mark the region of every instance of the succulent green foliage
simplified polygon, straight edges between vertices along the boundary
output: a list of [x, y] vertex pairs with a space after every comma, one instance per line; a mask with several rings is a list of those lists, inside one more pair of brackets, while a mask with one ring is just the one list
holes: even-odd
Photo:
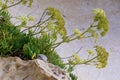
[[50, 38], [51, 39], [49, 35], [43, 35], [45, 36], [41, 36], [41, 38], [32, 38], [29, 43], [25, 44], [23, 48], [24, 55], [28, 57], [30, 59], [32, 59], [32, 58], [34, 54], [35, 56], [33, 59], [36, 58], [37, 55], [39, 54], [43, 54], [47, 56], [49, 62], [55, 64], [53, 65], [58, 65], [59, 67], [64, 68], [65, 66], [63, 63], [63, 62], [60, 58], [58, 54], [54, 51], [52, 47], [53, 43], [54, 42], [51, 42]]
[[9, 17], [10, 17], [7, 12], [2, 12], [4, 11], [0, 12], [1, 19], [0, 28], [0, 52], [4, 54], [4, 53], [8, 52], [12, 52], [11, 51], [12, 46], [10, 45], [12, 38], [12, 33], [11, 35], [9, 31], [12, 30], [11, 25], [7, 24], [11, 21], [9, 21]]
[[1, 13], [0, 11], [0, 14], [4, 20], [4, 21], [1, 22], [0, 27], [0, 36], [1, 34], [0, 40], [1, 48], [0, 49], [1, 51], [0, 52], [3, 52], [3, 49], [5, 51], [4, 54], [6, 54], [10, 52], [11, 53], [13, 53], [17, 51], [21, 48], [22, 48], [22, 47], [24, 44], [25, 43], [28, 41], [29, 41], [29, 36], [28, 36], [25, 34], [20, 32], [20, 30], [16, 27], [18, 26], [14, 26], [11, 22], [10, 24], [10, 17], [9, 19], [10, 15], [9, 17], [8, 13], [2, 11]]
[[[103, 47], [99, 46], [95, 46], [96, 54], [95, 52], [91, 50], [87, 50], [88, 54], [88, 59], [83, 59], [76, 53], [75, 53], [68, 59], [68, 63], [64, 63], [60, 57], [55, 50], [55, 48], [62, 44], [62, 43], [67, 42], [73, 41], [77, 39], [82, 40], [80, 39], [92, 37], [96, 40], [98, 39], [99, 35], [104, 36], [108, 31], [108, 21], [106, 17], [105, 12], [101, 9], [94, 9], [93, 11], [95, 14], [94, 18], [94, 22], [91, 24], [89, 28], [88, 28], [84, 31], [82, 31], [78, 29], [74, 29], [73, 32], [75, 33], [71, 34], [73, 35], [67, 36], [67, 32], [65, 28], [65, 23], [64, 18], [63, 18], [61, 13], [58, 9], [50, 7], [51, 8], [46, 8], [38, 23], [32, 26], [28, 26], [27, 24], [29, 21], [33, 21], [35, 19], [31, 16], [20, 16], [16, 18], [19, 19], [21, 23], [22, 24], [20, 24], [16, 26], [15, 25], [11, 23], [10, 19], [12, 18], [7, 10], [8, 8], [12, 7], [21, 3], [26, 6], [31, 6], [33, 1], [34, 0], [17, 0], [19, 1], [13, 0], [0, 0], [0, 55], [3, 56], [17, 56], [25, 60], [31, 59], [35, 59], [36, 58], [38, 54], [43, 54], [47, 56], [48, 60], [48, 62], [52, 63], [68, 71], [72, 80], [77, 80], [77, 77], [71, 72], [73, 71], [75, 66], [81, 64], [92, 64], [96, 65], [97, 68], [103, 68], [106, 66], [108, 58], [108, 52]], [[25, 30], [21, 31], [22, 26], [23, 28], [24, 26]], [[59, 38], [62, 41], [58, 42]], [[26, 30], [27, 32], [27, 33], [25, 32]], [[35, 36], [38, 35], [37, 37]], [[89, 32], [89, 36], [88, 34]]]
[[48, 61], [51, 63], [53, 63], [53, 64], [58, 66], [64, 69], [66, 65], [65, 65], [63, 61], [60, 57], [56, 52], [52, 52], [48, 54], [44, 54], [48, 57]]
[[75, 66], [73, 65], [69, 65], [67, 69], [67, 70], [70, 74], [74, 69]]
[[100, 46], [95, 46], [98, 57], [97, 56], [98, 64], [96, 64], [97, 69], [98, 68], [102, 68], [106, 67], [108, 58], [108, 52], [105, 50], [106, 49]]
[[[13, 36], [13, 41], [12, 41], [13, 42], [12, 45], [13, 45], [13, 49], [16, 52], [16, 51], [19, 51], [20, 49], [22, 49], [25, 44], [28, 43], [30, 39], [29, 36], [25, 34], [21, 34], [21, 33], [16, 34], [16, 36], [15, 35]], [[13, 41], [14, 41], [14, 42]]]
[[69, 74], [71, 78], [71, 80], [78, 80], [78, 77], [72, 73]]
[[0, 11], [0, 25], [4, 25], [5, 24], [10, 25], [11, 21], [10, 23], [10, 16], [8, 12], [6, 11]]
[[[9, 38], [2, 38], [4, 39], [0, 39], [0, 52], [1, 56], [5, 56], [7, 52], [11, 52], [12, 45], [11, 47], [9, 43], [10, 43], [10, 42]], [[2, 36], [5, 37], [5, 36], [6, 35]], [[8, 43], [8, 41], [9, 41], [9, 42]]]
[[52, 42], [50, 41], [50, 37], [47, 35], [43, 36], [40, 37], [42, 38], [31, 38], [29, 42], [23, 46], [23, 50], [24, 54], [30, 58], [31, 60], [32, 58], [33, 53], [34, 54], [38, 55], [39, 54], [47, 54], [45, 55], [50, 54], [51, 54], [52, 50]]
[[[35, 59], [38, 54], [45, 54], [48, 58], [49, 62], [50, 62], [61, 67], [62, 68], [66, 67], [65, 66], [59, 56], [54, 50], [52, 47], [53, 44], [51, 36], [50, 36], [46, 34], [45, 34], [38, 38], [33, 38], [35, 37], [31, 36], [31, 32], [30, 35], [28, 32], [28, 34], [20, 32], [20, 30], [19, 26], [14, 26], [14, 25], [10, 23], [10, 17], [8, 13], [2, 11], [0, 14], [2, 16], [0, 25], [0, 52], [1, 56], [17, 56], [23, 59]], [[20, 21], [24, 21], [24, 19], [22, 18], [23, 20]], [[5, 20], [2, 21], [2, 19], [3, 19]]]

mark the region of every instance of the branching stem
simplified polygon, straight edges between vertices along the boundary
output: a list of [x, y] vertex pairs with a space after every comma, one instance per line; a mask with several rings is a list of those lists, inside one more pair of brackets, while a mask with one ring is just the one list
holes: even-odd
[[[67, 57], [63, 57], [60, 59], [67, 59], [72, 57], [74, 56], [71, 56]], [[76, 52], [74, 53], [77, 54], [78, 54], [82, 48], [82, 47]]]
[[[73, 40], [79, 39], [77, 38], [81, 36], [82, 37], [87, 31], [93, 27], [93, 24], [90, 24], [92, 25], [79, 36], [76, 36], [75, 38], [74, 35], [73, 33], [72, 36], [71, 35], [67, 37], [72, 38], [70, 39], [69, 42], [71, 41], [75, 41]], [[54, 44], [56, 46], [54, 48], [58, 47], [60, 45], [65, 42], [67, 38], [59, 42]], [[73, 39], [72, 37], [74, 37]]]
[[17, 2], [16, 3], [6, 7], [2, 8], [0, 11], [2, 11], [2, 10], [10, 8], [19, 4], [23, 1], [21, 0]]
[[[99, 56], [96, 56], [88, 60], [86, 60], [77, 64], [72, 64], [72, 65], [76, 66], [74, 65], [86, 64], [87, 64], [97, 58]], [[70, 65], [70, 63], [65, 63], [65, 65]]]

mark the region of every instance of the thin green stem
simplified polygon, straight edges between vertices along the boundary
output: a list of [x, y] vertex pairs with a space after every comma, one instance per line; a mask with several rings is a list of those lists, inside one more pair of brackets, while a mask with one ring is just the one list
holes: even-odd
[[[74, 38], [70, 39], [69, 42], [75, 40], [79, 38], [77, 37], [81, 37], [90, 29], [91, 29], [93, 24], [90, 24], [92, 25], [79, 36], [75, 37], [74, 36], [75, 35], [70, 36], [72, 35], [68, 36], [69, 38], [73, 36]], [[66, 41], [65, 39], [59, 42], [54, 44], [55, 45], [56, 45], [54, 48], [58, 47], [60, 45]]]
[[40, 19], [36, 25], [39, 25], [41, 22], [45, 17], [47, 14], [45, 9]]
[[92, 28], [92, 24], [88, 29], [84, 31], [81, 35], [74, 38], [69, 41], [72, 41], [78, 39], [78, 38], [83, 36], [86, 32]]
[[39, 32], [32, 34], [33, 35], [31, 36], [36, 35], [42, 32], [46, 27], [46, 26], [42, 28]]
[[97, 58], [99, 56], [97, 56], [93, 57], [93, 58], [83, 62], [83, 63], [80, 64], [86, 64]]
[[[57, 43], [56, 43], [52, 45], [56, 45], [52, 48], [55, 48], [62, 44], [64, 41], [65, 43], [65, 39]], [[67, 38], [71, 38], [76, 34], [72, 34], [69, 36], [67, 36]]]
[[[71, 56], [67, 57], [63, 57], [60, 59], [67, 59], [72, 57], [74, 56]], [[82, 48], [82, 47], [76, 52], [74, 53], [77, 54], [78, 54]]]
[[[29, 29], [37, 27], [39, 28], [39, 26], [43, 24], [52, 18], [50, 16], [49, 18], [43, 21], [43, 22], [36, 26], [32, 26], [28, 28], [23, 30], [22, 32], [23, 32]], [[32, 35], [38, 34], [41, 33], [39, 32]]]
[[2, 11], [2, 10], [10, 8], [19, 4], [23, 1], [21, 0], [17, 2], [16, 3], [6, 7], [2, 8], [0, 11]]
[[[97, 58], [99, 56], [96, 56], [92, 58], [91, 59], [81, 62], [77, 64], [71, 64], [74, 65], [85, 64], [87, 64]], [[65, 65], [70, 65], [70, 63], [65, 63]]]
[[[45, 17], [47, 14], [45, 9], [39, 21], [34, 25], [32, 26], [36, 26], [40, 24], [41, 22]], [[35, 28], [34, 33], [37, 29], [37, 26], [36, 29]]]

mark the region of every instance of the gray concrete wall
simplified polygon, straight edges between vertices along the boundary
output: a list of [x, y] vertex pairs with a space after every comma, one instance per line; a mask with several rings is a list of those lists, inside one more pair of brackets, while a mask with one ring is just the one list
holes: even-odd
[[[106, 68], [102, 69], [96, 69], [95, 67], [89, 66], [80, 65], [76, 67], [74, 73], [78, 75], [79, 79], [80, 80], [119, 80], [120, 78], [120, 66], [119, 68], [120, 62], [119, 64], [120, 58], [120, 20], [120, 0], [34, 0], [34, 2], [32, 8], [29, 8], [21, 6], [17, 6], [13, 8], [10, 9], [11, 13], [13, 16], [17, 16], [21, 14], [25, 15], [29, 15], [30, 14], [34, 16], [35, 16], [36, 20], [34, 21], [37, 21], [40, 17], [44, 9], [48, 7], [55, 7], [59, 9], [66, 17], [65, 16], [66, 23], [66, 27], [68, 31], [68, 35], [69, 33], [70, 35], [73, 28], [77, 28], [82, 29], [88, 27], [90, 23], [91, 23], [93, 19], [92, 16], [92, 12], [91, 10], [96, 8], [100, 8], [104, 9], [109, 20], [109, 29], [108, 35], [101, 39], [99, 41], [97, 44], [102, 45], [109, 51], [109, 58], [108, 65]], [[81, 47], [83, 47], [84, 48], [80, 51], [80, 55], [84, 57], [86, 52], [84, 51], [90, 48], [94, 44], [90, 42], [92, 41], [90, 40], [86, 40], [81, 42], [76, 41], [72, 42], [69, 44], [65, 44], [60, 46], [57, 50], [61, 56], [68, 56], [72, 54]]]

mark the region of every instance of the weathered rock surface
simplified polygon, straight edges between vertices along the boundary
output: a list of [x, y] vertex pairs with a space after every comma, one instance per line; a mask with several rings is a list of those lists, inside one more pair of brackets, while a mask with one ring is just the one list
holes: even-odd
[[67, 72], [56, 66], [50, 63], [46, 62], [43, 61], [38, 59], [32, 60], [24, 61], [17, 57], [8, 57], [6, 58], [0, 57], [0, 80], [71, 80]]

